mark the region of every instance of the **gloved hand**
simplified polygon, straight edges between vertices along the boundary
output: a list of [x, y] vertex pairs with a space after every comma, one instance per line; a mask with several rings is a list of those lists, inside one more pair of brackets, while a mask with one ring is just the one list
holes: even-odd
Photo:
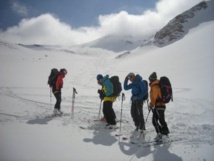
[[103, 93], [103, 92], [100, 88], [98, 91], [99, 94]]
[[155, 106], [151, 106], [150, 104], [149, 108], [150, 110], [154, 110], [155, 108]]
[[105, 95], [102, 90], [99, 89], [98, 91], [100, 99], [103, 100], [105, 96]]

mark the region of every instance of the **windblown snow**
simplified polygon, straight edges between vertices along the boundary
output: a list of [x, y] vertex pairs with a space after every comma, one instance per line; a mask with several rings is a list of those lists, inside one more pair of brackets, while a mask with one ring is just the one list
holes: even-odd
[[[26, 46], [14, 44], [0, 40], [0, 71], [1, 75], [0, 80], [0, 160], [5, 161], [66, 161], [70, 160], [81, 161], [111, 161], [109, 160], [125, 161], [212, 161], [214, 157], [213, 151], [214, 149], [214, 75], [213, 71], [214, 67], [214, 21], [210, 20], [193, 27], [180, 39], [161, 48], [152, 45], [146, 46], [140, 46], [123, 57], [115, 58], [122, 53], [89, 47], [72, 47], [64, 48], [39, 45]], [[169, 138], [180, 140], [174, 142], [161, 145], [143, 147], [143, 142], [150, 141], [156, 136], [152, 122], [152, 115], [151, 112], [146, 123], [146, 134], [144, 139], [137, 138], [134, 129], [134, 125], [130, 113], [130, 91], [123, 91], [126, 97], [125, 101], [122, 103], [119, 97], [113, 106], [118, 120], [120, 120], [122, 110], [121, 137], [114, 136], [120, 132], [120, 129], [113, 130], [105, 129], [105, 122], [96, 121], [100, 107], [100, 101], [97, 91], [100, 87], [97, 83], [96, 78], [96, 74], [101, 74], [118, 75], [122, 84], [125, 77], [130, 71], [141, 75], [144, 79], [148, 80], [149, 75], [155, 71], [159, 77], [167, 76], [171, 81], [173, 87], [174, 101], [167, 104], [166, 117], [170, 132]], [[69, 71], [64, 80], [64, 86], [62, 92], [62, 106], [61, 108], [65, 115], [61, 117], [51, 117], [55, 102], [55, 98], [50, 92], [47, 81], [50, 70], [53, 68], [65, 68]], [[74, 116], [71, 116], [72, 94], [73, 87], [75, 87], [78, 93], [75, 100]], [[148, 112], [147, 103], [144, 103], [144, 116], [146, 119]], [[139, 144], [130, 144], [132, 138]], [[123, 136], [128, 137], [128, 140], [122, 140]], [[87, 128], [82, 130], [79, 126]], [[120, 128], [120, 122], [116, 125]]]

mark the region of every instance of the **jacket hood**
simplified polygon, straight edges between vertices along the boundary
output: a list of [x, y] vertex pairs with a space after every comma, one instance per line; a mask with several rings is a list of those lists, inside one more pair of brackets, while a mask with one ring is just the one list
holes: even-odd
[[107, 75], [103, 77], [103, 80], [109, 79], [109, 75]]
[[135, 79], [134, 83], [138, 83], [142, 81], [142, 77], [141, 76], [137, 74]]

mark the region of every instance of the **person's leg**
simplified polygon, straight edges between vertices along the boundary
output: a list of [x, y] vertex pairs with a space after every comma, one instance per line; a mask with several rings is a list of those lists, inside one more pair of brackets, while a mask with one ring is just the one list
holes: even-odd
[[169, 134], [169, 130], [167, 124], [165, 120], [165, 108], [161, 108], [158, 110], [159, 116], [159, 123], [160, 121], [162, 131], [160, 132], [164, 135], [168, 135]]
[[58, 110], [60, 110], [61, 106], [60, 108], [61, 102], [61, 92], [59, 91], [55, 92], [54, 91], [54, 95], [56, 99], [56, 103], [54, 108]]
[[143, 103], [140, 103], [140, 101], [137, 105], [138, 115], [138, 120], [140, 128], [140, 130], [145, 130], [145, 124], [143, 112]]
[[140, 129], [139, 128], [139, 124], [138, 115], [138, 110], [136, 106], [136, 103], [132, 102], [131, 109], [131, 115], [135, 125], [136, 126], [136, 130]]
[[104, 116], [106, 119], [107, 124], [110, 124], [109, 112], [108, 107], [109, 107], [109, 103], [108, 102], [110, 101], [104, 101], [103, 104], [103, 112]]
[[155, 128], [155, 129], [157, 133], [157, 134], [161, 133], [161, 127], [159, 123], [158, 124], [159, 118], [159, 114], [156, 107], [154, 108], [156, 109], [153, 109], [152, 123]]
[[113, 108], [113, 102], [109, 101], [108, 106], [109, 117], [110, 121], [109, 119], [111, 125], [116, 125], [116, 119], [115, 121], [116, 116], [114, 111]]

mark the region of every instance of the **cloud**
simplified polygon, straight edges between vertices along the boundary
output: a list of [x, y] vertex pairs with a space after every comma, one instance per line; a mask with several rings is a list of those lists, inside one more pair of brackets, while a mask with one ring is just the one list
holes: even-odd
[[29, 16], [28, 15], [28, 8], [24, 5], [22, 4], [18, 1], [13, 1], [11, 6], [12, 10], [18, 14], [19, 15], [23, 17]]
[[[16, 26], [7, 29], [7, 31], [0, 33], [0, 37], [8, 41], [11, 41], [16, 43], [35, 44], [64, 45], [72, 45], [84, 43], [88, 42], [103, 36], [111, 34], [126, 35], [131, 35], [141, 37], [145, 35], [149, 35], [153, 34], [166, 24], [170, 20], [179, 14], [188, 9], [192, 7], [202, 0], [161, 0], [156, 4], [156, 8], [152, 10], [147, 10], [139, 15], [132, 15], [125, 11], [122, 11], [118, 13], [107, 15], [100, 15], [98, 18], [99, 26], [82, 27], [75, 29], [69, 25], [60, 21], [59, 19], [51, 14], [47, 13], [34, 18], [28, 19], [24, 19]], [[25, 13], [23, 8], [23, 14]], [[22, 9], [20, 9], [21, 14]]]
[[1, 38], [6, 39], [7, 41], [11, 40], [16, 43], [38, 44], [42, 44], [63, 45], [76, 44], [78, 43], [85, 42], [91, 39], [86, 36], [86, 31], [82, 30], [73, 30], [69, 25], [62, 22], [57, 18], [50, 14], [44, 14], [35, 18], [28, 19], [24, 19], [16, 26], [10, 28], [5, 32], [1, 33]]

